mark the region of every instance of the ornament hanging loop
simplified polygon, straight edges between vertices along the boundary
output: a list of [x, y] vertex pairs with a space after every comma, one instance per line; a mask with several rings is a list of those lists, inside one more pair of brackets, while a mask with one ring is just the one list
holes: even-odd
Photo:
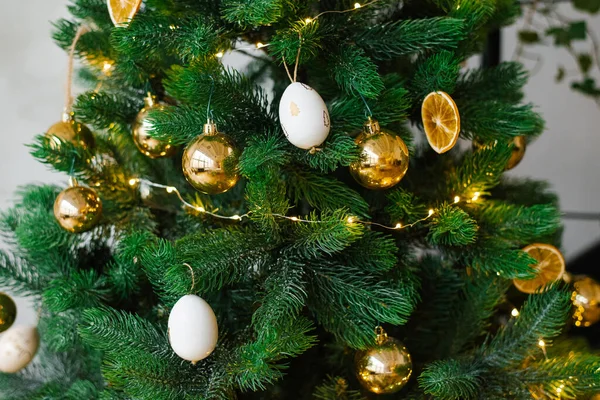
[[206, 112], [207, 116], [207, 124], [211, 124], [214, 119], [214, 117], [211, 106], [212, 99], [215, 88], [215, 82], [214, 78], [210, 75], [209, 74], [210, 81], [211, 79], [211, 84], [209, 90], [209, 94], [207, 104], [207, 108]]
[[385, 330], [381, 326], [377, 326], [375, 329], [376, 339], [376, 343], [377, 345], [381, 345], [385, 343], [388, 339], [388, 336]]
[[65, 99], [65, 113], [70, 113], [72, 108], [73, 101], [72, 92], [73, 68], [75, 53], [76, 45], [79, 40], [83, 34], [89, 32], [89, 27], [82, 25], [80, 25], [77, 30], [72, 43], [70, 47], [67, 74], [66, 90]]
[[193, 293], [195, 286], [195, 275], [192, 267], [187, 263], [184, 263], [182, 264], [189, 268], [192, 280], [192, 285], [190, 291], [190, 293]]

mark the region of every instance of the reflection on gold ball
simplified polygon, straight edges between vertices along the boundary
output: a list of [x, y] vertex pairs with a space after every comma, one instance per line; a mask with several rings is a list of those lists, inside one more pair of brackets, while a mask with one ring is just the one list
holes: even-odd
[[370, 119], [365, 125], [364, 130], [356, 139], [356, 144], [361, 148], [361, 160], [350, 164], [350, 172], [357, 182], [363, 186], [370, 189], [387, 189], [397, 184], [403, 178], [407, 171], [409, 163], [409, 154], [408, 149], [403, 140], [398, 136], [388, 131], [381, 129], [377, 121]]
[[[63, 120], [51, 126], [47, 131], [47, 135], [57, 137], [63, 141], [72, 143], [74, 146], [78, 146], [86, 150], [92, 150], [95, 146], [95, 140], [91, 131], [84, 125], [76, 122], [71, 115], [66, 112], [63, 116]], [[60, 141], [54, 142], [58, 147], [60, 145]]]
[[0, 293], [0, 333], [1, 333], [9, 329], [13, 324], [16, 318], [17, 312], [16, 304], [14, 302], [11, 297], [3, 293]]
[[587, 276], [575, 276], [573, 279], [573, 286], [574, 290], [572, 294], [572, 300], [575, 310], [573, 315], [575, 326], [588, 327], [597, 322], [600, 321], [600, 284], [593, 279]]
[[378, 394], [388, 394], [397, 392], [404, 387], [410, 378], [412, 371], [412, 364], [411, 357], [407, 349], [400, 341], [389, 337], [381, 330], [382, 334], [378, 335], [377, 342], [375, 346], [371, 348], [357, 353], [355, 360], [356, 374], [359, 381], [363, 387], [372, 392]]
[[507, 165], [506, 169], [509, 170], [517, 166], [523, 158], [525, 154], [526, 148], [526, 140], [525, 136], [516, 136], [512, 141], [513, 146], [512, 153]]
[[[222, 133], [218, 133], [214, 124], [206, 124], [204, 128], [205, 133], [201, 135], [188, 145], [185, 150], [183, 155], [182, 164], [183, 171], [186, 178], [193, 187], [202, 192], [209, 194], [218, 194], [223, 193], [232, 188], [237, 183], [239, 176], [236, 170], [235, 149], [232, 143], [228, 137]], [[226, 172], [225, 163], [228, 167]]]
[[148, 132], [152, 130], [152, 121], [148, 116], [149, 112], [153, 110], [161, 110], [165, 108], [162, 104], [155, 103], [153, 98], [150, 97], [145, 99], [145, 107], [138, 113], [133, 125], [133, 139], [140, 152], [151, 158], [169, 157], [175, 154], [177, 148], [168, 141], [159, 140], [150, 136]]
[[73, 233], [79, 233], [87, 231], [91, 229], [96, 225], [100, 218], [102, 213], [102, 203], [96, 192], [92, 189], [78, 186], [73, 186], [62, 191], [57, 197], [54, 204], [54, 214], [60, 226], [66, 230]]

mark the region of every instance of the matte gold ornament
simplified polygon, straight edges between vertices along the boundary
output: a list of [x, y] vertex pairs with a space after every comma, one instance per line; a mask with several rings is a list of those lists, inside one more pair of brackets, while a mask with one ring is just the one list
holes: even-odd
[[144, 99], [145, 105], [137, 115], [133, 125], [133, 139], [138, 149], [145, 155], [151, 158], [170, 157], [175, 154], [177, 148], [170, 143], [170, 141], [165, 141], [154, 138], [147, 133], [152, 129], [152, 122], [148, 115], [151, 110], [161, 110], [165, 108], [165, 106], [156, 102], [156, 98], [150, 95]]
[[95, 140], [93, 134], [85, 125], [78, 123], [73, 119], [73, 113], [64, 112], [61, 121], [51, 126], [47, 132], [47, 136], [61, 139], [54, 141], [55, 146], [60, 146], [60, 140], [72, 143], [75, 146], [81, 147], [85, 150], [92, 150], [95, 146]]
[[54, 204], [54, 214], [60, 226], [67, 231], [74, 233], [79, 233], [87, 231], [96, 226], [102, 214], [102, 203], [96, 192], [92, 189], [84, 187], [78, 186], [75, 180], [71, 178], [70, 187], [62, 191], [57, 197]]
[[[182, 160], [182, 164], [183, 172], [187, 180], [193, 187], [202, 192], [209, 194], [218, 194], [226, 192], [233, 187], [237, 183], [239, 176], [236, 170], [237, 164], [234, 146], [231, 141], [226, 135], [219, 133], [215, 124], [210, 120], [204, 126], [203, 133], [186, 147]], [[225, 164], [229, 164], [226, 172]]]
[[0, 333], [1, 333], [9, 329], [13, 324], [16, 318], [17, 312], [16, 304], [14, 302], [11, 297], [3, 293], [0, 293]]
[[412, 363], [410, 354], [404, 345], [399, 341], [393, 338], [388, 337], [386, 332], [380, 327], [376, 328], [377, 337], [375, 346], [371, 348], [357, 353], [355, 360], [356, 374], [359, 381], [363, 387], [372, 392], [378, 394], [388, 394], [397, 392], [404, 387], [410, 378], [412, 373]]
[[370, 189], [387, 189], [397, 184], [403, 178], [407, 171], [409, 164], [409, 154], [408, 149], [404, 142], [400, 137], [389, 131], [382, 129], [377, 121], [369, 117], [368, 121], [365, 123], [363, 131], [356, 139], [356, 143], [361, 149], [361, 160], [350, 164], [350, 172], [357, 182], [363, 186]]
[[574, 290], [572, 294], [572, 302], [575, 308], [573, 315], [575, 325], [581, 327], [588, 327], [597, 322], [600, 321], [600, 284], [593, 279], [587, 276], [580, 275], [573, 277], [573, 286]]
[[512, 153], [505, 170], [509, 170], [517, 166], [523, 158], [525, 154], [526, 148], [526, 140], [525, 136], [521, 135], [513, 138], [512, 143], [513, 144]]

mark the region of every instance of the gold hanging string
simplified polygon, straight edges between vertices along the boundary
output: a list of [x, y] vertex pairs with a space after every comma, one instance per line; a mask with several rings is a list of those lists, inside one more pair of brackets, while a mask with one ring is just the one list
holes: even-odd
[[195, 275], [192, 267], [188, 263], [184, 263], [182, 264], [189, 268], [192, 280], [192, 285], [190, 291], [190, 293], [193, 293], [195, 286]]
[[65, 94], [65, 112], [71, 112], [73, 102], [72, 91], [73, 69], [76, 45], [79, 40], [83, 34], [89, 31], [88, 26], [80, 25], [77, 30], [72, 43], [70, 47], [69, 54], [67, 74], [67, 78]]

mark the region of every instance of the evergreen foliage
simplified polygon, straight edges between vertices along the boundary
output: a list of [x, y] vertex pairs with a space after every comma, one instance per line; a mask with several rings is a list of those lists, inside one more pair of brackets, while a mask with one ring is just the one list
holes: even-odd
[[[74, 118], [93, 130], [97, 146], [89, 150], [40, 134], [30, 146], [32, 155], [53, 170], [72, 175], [98, 192], [104, 207], [101, 223], [85, 234], [71, 234], [60, 228], [53, 215], [53, 203], [61, 188], [50, 185], [29, 185], [19, 191], [15, 205], [0, 215], [0, 232], [7, 249], [0, 252], [0, 286], [11, 295], [29, 295], [40, 310], [39, 328], [42, 346], [35, 362], [17, 374], [0, 374], [0, 397], [8, 399], [323, 399], [363, 400], [375, 397], [359, 387], [352, 365], [354, 351], [374, 346], [377, 325], [406, 344], [415, 368], [407, 387], [389, 399], [529, 399], [533, 390], [585, 399], [600, 390], [599, 356], [562, 334], [570, 309], [570, 290], [558, 283], [526, 298], [513, 299], [520, 315], [498, 323], [512, 295], [511, 278], [533, 278], [535, 260], [519, 249], [534, 242], [559, 244], [561, 225], [557, 199], [544, 182], [503, 178], [512, 150], [510, 139], [523, 134], [530, 141], [543, 132], [544, 122], [532, 105], [522, 103], [527, 74], [518, 62], [466, 70], [461, 65], [466, 58], [481, 51], [488, 31], [513, 22], [520, 9], [513, 0], [472, 0], [374, 1], [355, 9], [352, 1], [240, 0], [146, 0], [129, 25], [113, 27], [104, 0], [70, 0], [71, 17], [54, 22], [53, 38], [60, 47], [68, 50], [81, 23], [89, 27], [74, 50], [82, 65], [80, 76], [89, 89], [75, 98]], [[150, 136], [183, 147], [199, 135], [207, 119], [213, 119], [238, 148], [240, 182], [228, 193], [212, 196], [200, 194], [187, 184], [181, 170], [181, 150], [171, 159], [150, 159], [137, 151], [130, 128], [148, 93], [157, 95], [166, 107], [150, 112]], [[410, 147], [410, 168], [400, 184], [386, 191], [365, 190], [352, 180], [347, 167], [362, 156], [353, 138], [371, 113], [383, 127], [397, 133]], [[292, 71], [298, 57], [297, 79], [321, 93], [330, 113], [331, 133], [317, 151], [303, 151], [288, 143], [277, 116], [278, 101], [289, 81], [283, 64]], [[196, 365], [181, 360], [170, 348], [167, 321], [172, 306], [185, 294], [198, 294], [212, 306], [220, 326], [217, 350]], [[461, 138], [478, 142], [471, 150], [460, 146], [439, 156], [422, 143], [420, 108], [423, 98], [432, 91], [446, 91], [456, 101], [461, 117]], [[232, 50], [251, 54], [246, 72], [224, 67], [220, 56]], [[149, 185], [147, 181], [177, 188], [181, 198], [197, 209], [183, 208], [175, 194]], [[246, 215], [242, 220], [222, 219], [197, 211], [200, 207], [216, 215]]]

